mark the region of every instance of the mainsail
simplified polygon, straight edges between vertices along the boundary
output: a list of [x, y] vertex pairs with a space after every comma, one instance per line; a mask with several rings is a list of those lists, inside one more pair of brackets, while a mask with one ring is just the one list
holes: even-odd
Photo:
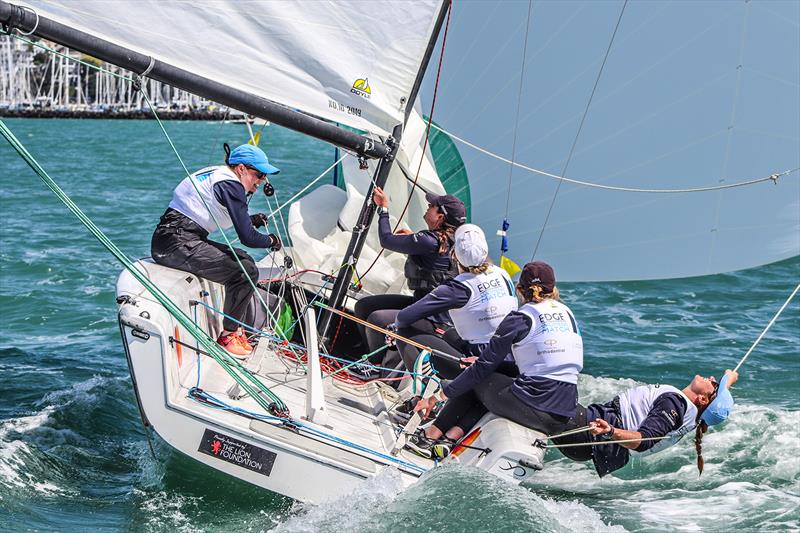
[[395, 125], [403, 122], [406, 106], [442, 5], [441, 0], [420, 0], [411, 5], [400, 1], [352, 2], [297, 2], [278, 0], [247, 2], [232, 0], [195, 1], [119, 0], [47, 0], [21, 2], [41, 15], [76, 29], [199, 75], [205, 78], [325, 119], [383, 136], [389, 135]]

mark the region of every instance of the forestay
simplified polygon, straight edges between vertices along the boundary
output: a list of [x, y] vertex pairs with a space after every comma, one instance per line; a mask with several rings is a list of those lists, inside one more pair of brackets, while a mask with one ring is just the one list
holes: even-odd
[[384, 136], [404, 120], [405, 108], [442, 4], [441, 0], [420, 0], [413, 3], [386, 0], [321, 2], [207, 0], [187, 1], [131, 0], [54, 0], [23, 2], [41, 15], [212, 80], [328, 120]]

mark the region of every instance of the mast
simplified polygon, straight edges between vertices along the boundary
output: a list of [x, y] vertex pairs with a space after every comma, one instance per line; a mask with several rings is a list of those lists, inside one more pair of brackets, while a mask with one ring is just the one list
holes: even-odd
[[60, 44], [139, 74], [146, 73], [148, 78], [180, 88], [219, 103], [270, 121], [293, 130], [333, 144], [369, 158], [381, 158], [389, 155], [389, 147], [384, 144], [337, 127], [320, 119], [271, 101], [202, 77], [146, 55], [126, 48], [75, 29], [16, 5], [0, 0], [0, 23], [47, 40]]
[[[398, 124], [393, 130], [391, 138], [386, 143], [390, 148], [390, 153], [382, 158], [368, 189], [357, 220], [352, 231], [352, 236], [335, 281], [328, 300], [328, 306], [340, 310], [352, 278], [353, 271], [365, 243], [368, 232], [374, 218], [375, 206], [372, 201], [374, 187], [384, 187], [388, 178], [391, 168], [400, 145], [404, 124]], [[406, 102], [405, 123], [409, 116], [417, 97], [434, 48], [452, 0], [443, 0], [424, 55], [409, 97]], [[320, 323], [320, 336], [323, 343], [327, 344], [334, 314], [328, 311], [323, 311]]]

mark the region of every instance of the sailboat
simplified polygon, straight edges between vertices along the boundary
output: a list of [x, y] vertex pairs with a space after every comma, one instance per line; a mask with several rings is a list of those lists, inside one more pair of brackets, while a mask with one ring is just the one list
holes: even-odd
[[[20, 6], [0, 0], [0, 21], [22, 32], [63, 44], [147, 77], [193, 92], [246, 113], [325, 141], [340, 149], [344, 186], [324, 185], [289, 205], [287, 231], [293, 245], [258, 262], [268, 292], [280, 292], [288, 322], [270, 321], [252, 358], [239, 365], [212, 344], [221, 327], [222, 287], [187, 273], [161, 267], [144, 258], [131, 264], [119, 277], [116, 290], [120, 329], [142, 421], [172, 447], [208, 466], [270, 490], [304, 501], [317, 502], [343, 494], [387, 468], [395, 468], [408, 485], [436, 464], [402, 450], [405, 433], [389, 421], [388, 413], [403, 397], [382, 383], [352, 381], [333, 354], [355, 335], [355, 325], [336, 313], [367, 294], [402, 291], [401, 257], [381, 253], [372, 226], [371, 188], [384, 187], [393, 198], [408, 199], [408, 216], [392, 211], [394, 222], [411, 226], [425, 206], [424, 191], [455, 193], [466, 201], [473, 221], [488, 229], [510, 220], [511, 258], [523, 264], [532, 251], [539, 257], [556, 257], [564, 280], [641, 279], [705, 274], [768, 263], [798, 254], [797, 180], [790, 181], [797, 157], [792, 148], [759, 153], [745, 166], [736, 164], [735, 134], [724, 131], [711, 138], [724, 140], [723, 173], [716, 169], [711, 202], [697, 194], [688, 197], [702, 172], [679, 175], [662, 187], [657, 177], [631, 185], [632, 168], [612, 176], [601, 168], [586, 174], [585, 153], [566, 154], [547, 168], [533, 168], [519, 152], [498, 150], [497, 146], [515, 146], [518, 139], [565, 138], [557, 128], [548, 135], [532, 130], [530, 121], [519, 120], [524, 83], [541, 51], [527, 48], [527, 28], [541, 28], [550, 40], [565, 39], [563, 24], [549, 22], [576, 16], [545, 4], [540, 20], [514, 6], [501, 10], [504, 24], [490, 25], [498, 6], [457, 4], [450, 40], [463, 51], [459, 66], [479, 57], [483, 73], [464, 77], [443, 75], [442, 88], [455, 84], [438, 106], [445, 119], [436, 122], [424, 113], [419, 96], [437, 44], [444, 41], [451, 5], [448, 1], [312, 4], [269, 1], [243, 7], [233, 1], [185, 4], [88, 0], [77, 5], [68, 1], [30, 2]], [[544, 435], [487, 414], [447, 460], [482, 468], [515, 484], [530, 478], [542, 467]], [[510, 44], [520, 44], [520, 91], [506, 93], [515, 78], [493, 73]], [[484, 49], [466, 41], [477, 23], [491, 34]], [[549, 191], [563, 182], [569, 203], [549, 222], [558, 193]], [[656, 154], [634, 170], [650, 170], [672, 159]], [[791, 124], [773, 143], [790, 145], [798, 136]], [[662, 6], [638, 13], [639, 21], [666, 15]], [[673, 226], [636, 224], [636, 220], [669, 220]], [[659, 200], [631, 201], [631, 195], [658, 195]], [[548, 107], [539, 99], [530, 116]], [[770, 193], [764, 177], [779, 181]], [[569, 183], [569, 177], [604, 176]], [[502, 27], [525, 30], [504, 35]]]

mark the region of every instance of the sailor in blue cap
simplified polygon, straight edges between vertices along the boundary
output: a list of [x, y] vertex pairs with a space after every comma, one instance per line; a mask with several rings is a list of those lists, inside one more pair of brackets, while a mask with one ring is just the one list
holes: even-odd
[[714, 378], [697, 375], [683, 390], [669, 385], [644, 385], [624, 391], [611, 401], [603, 404], [592, 404], [586, 407], [580, 405], [568, 429], [589, 426], [590, 430], [551, 440], [557, 445], [573, 445], [559, 448], [563, 455], [577, 461], [592, 460], [598, 475], [603, 476], [627, 465], [631, 452], [641, 455], [659, 452], [678, 442], [683, 436], [694, 430], [698, 470], [702, 473], [704, 464], [702, 453], [702, 437], [709, 427], [726, 421], [735, 403], [729, 389], [738, 380], [738, 372], [726, 370], [723, 378], [718, 383]]
[[277, 250], [282, 247], [278, 235], [261, 233], [255, 229], [266, 226], [267, 216], [262, 213], [249, 215], [247, 199], [261, 185], [267, 183], [267, 175], [277, 174], [280, 170], [271, 164], [263, 150], [253, 145], [242, 145], [232, 150], [225, 144], [226, 164], [202, 169], [183, 179], [175, 189], [169, 207], [161, 218], [151, 241], [151, 256], [157, 264], [189, 272], [225, 286], [223, 330], [218, 341], [230, 354], [245, 359], [252, 351], [252, 347], [244, 335], [238, 322], [247, 323], [249, 303], [254, 293], [253, 287], [258, 278], [258, 269], [252, 257], [246, 251], [207, 239], [209, 234], [219, 229], [234, 227], [240, 242], [247, 247]]

